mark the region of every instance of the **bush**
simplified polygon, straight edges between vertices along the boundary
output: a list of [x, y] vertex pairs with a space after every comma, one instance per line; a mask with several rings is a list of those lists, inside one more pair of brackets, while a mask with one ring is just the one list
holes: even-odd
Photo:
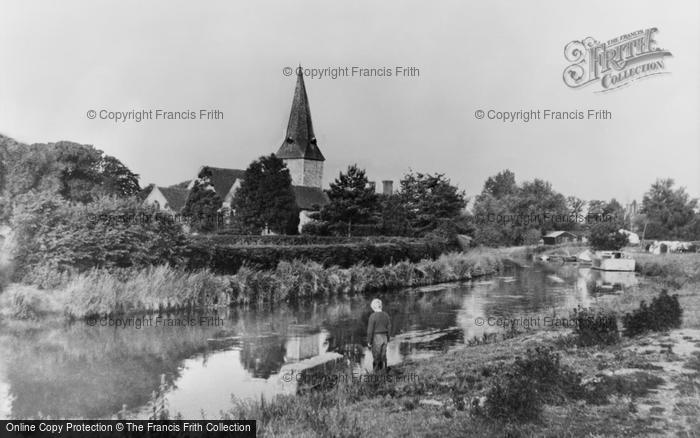
[[574, 332], [577, 336], [577, 341], [579, 346], [606, 345], [613, 344], [619, 342], [619, 332], [617, 322], [617, 317], [614, 312], [601, 309], [584, 308], [580, 306], [572, 311], [571, 317], [575, 322]]
[[682, 320], [682, 315], [683, 311], [679, 303], [677, 295], [669, 296], [667, 290], [663, 289], [658, 297], [653, 298], [651, 304], [647, 305], [643, 300], [640, 304], [640, 307], [631, 313], [627, 313], [622, 320], [625, 328], [624, 332], [626, 336], [633, 336], [644, 333], [648, 331], [662, 331], [680, 327]]
[[260, 270], [274, 270], [281, 261], [291, 261], [296, 260], [317, 262], [325, 267], [336, 266], [346, 268], [361, 263], [377, 266], [381, 266], [405, 260], [415, 262], [427, 258], [437, 258], [446, 248], [439, 242], [421, 240], [372, 243], [368, 241], [355, 243], [282, 246], [276, 245], [214, 245], [206, 241], [194, 241], [188, 250], [188, 269], [201, 269], [208, 268], [218, 273], [227, 274], [235, 274], [243, 265]]
[[224, 232], [219, 233], [195, 236], [190, 237], [192, 241], [218, 245], [241, 245], [239, 246], [258, 245], [294, 246], [301, 245], [321, 245], [355, 243], [384, 243], [413, 242], [422, 242], [422, 239], [392, 236], [329, 236], [307, 235], [268, 235], [232, 234]]
[[102, 198], [95, 202], [87, 204], [71, 203], [53, 195], [32, 193], [23, 197], [15, 209], [12, 220], [14, 235], [10, 244], [16, 268], [14, 278], [47, 287], [54, 287], [59, 275], [80, 273], [94, 268], [117, 269], [134, 267], [138, 268], [162, 264], [181, 264], [186, 240], [180, 226], [172, 217], [147, 208], [142, 208], [137, 200], [121, 200], [114, 198]]
[[580, 376], [560, 363], [560, 356], [550, 348], [538, 347], [533, 350], [528, 349], [525, 358], [518, 357], [512, 365], [500, 367], [495, 374], [487, 391], [484, 407], [486, 415], [491, 418], [501, 420], [531, 421], [535, 420], [540, 416], [544, 403], [560, 402], [568, 398], [582, 398], [585, 393], [581, 385]]
[[325, 236], [330, 236], [331, 233], [329, 227], [329, 223], [325, 221], [319, 221], [315, 220], [306, 223], [302, 226], [301, 231], [302, 235]]
[[628, 244], [628, 237], [624, 234], [619, 232], [621, 225], [614, 221], [608, 221], [606, 222], [597, 222], [591, 226], [590, 233], [590, 243], [593, 248], [597, 250], [619, 250]]

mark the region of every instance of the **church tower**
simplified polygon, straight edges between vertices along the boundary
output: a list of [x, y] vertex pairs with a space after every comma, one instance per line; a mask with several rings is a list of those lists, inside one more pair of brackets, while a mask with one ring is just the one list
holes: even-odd
[[322, 182], [324, 157], [319, 148], [313, 129], [309, 104], [301, 67], [297, 73], [297, 80], [288, 124], [285, 138], [276, 155], [283, 160], [289, 169], [292, 179], [292, 185], [299, 186], [322, 188]]

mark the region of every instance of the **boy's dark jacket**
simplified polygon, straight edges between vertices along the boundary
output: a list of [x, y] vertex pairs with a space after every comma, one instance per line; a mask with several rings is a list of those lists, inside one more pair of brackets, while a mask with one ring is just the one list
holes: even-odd
[[370, 316], [368, 321], [367, 336], [367, 343], [371, 345], [375, 333], [385, 333], [387, 336], [387, 340], [388, 342], [391, 331], [391, 321], [389, 315], [382, 311], [380, 312], [373, 312]]

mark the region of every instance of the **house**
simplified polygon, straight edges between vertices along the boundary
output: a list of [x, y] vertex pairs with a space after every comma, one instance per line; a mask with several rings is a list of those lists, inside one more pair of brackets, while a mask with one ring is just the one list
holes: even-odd
[[[209, 175], [210, 181], [215, 191], [222, 200], [222, 208], [231, 208], [231, 204], [236, 190], [240, 187], [245, 171], [238, 169], [221, 168], [210, 166], [201, 166], [196, 175], [200, 176], [205, 169]], [[191, 191], [196, 181], [194, 178], [186, 188]]]
[[578, 235], [568, 231], [552, 231], [543, 237], [543, 243], [547, 245], [551, 245], [563, 243], [577, 242], [581, 241]]
[[174, 214], [179, 214], [184, 207], [189, 193], [189, 189], [181, 184], [167, 187], [163, 187], [152, 185], [146, 197], [143, 202], [144, 205], [153, 206], [162, 211]]

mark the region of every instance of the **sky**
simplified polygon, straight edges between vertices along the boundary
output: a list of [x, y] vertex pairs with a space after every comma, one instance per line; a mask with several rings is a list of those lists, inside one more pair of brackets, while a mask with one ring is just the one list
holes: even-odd
[[[455, 1], [374, 1], [330, 2], [321, 0], [235, 1], [27, 1], [1, 0], [0, 13], [0, 133], [30, 144], [68, 140], [92, 145], [116, 157], [141, 176], [141, 184], [171, 185], [194, 177], [201, 165], [244, 168], [255, 158], [276, 151], [283, 140], [295, 84], [295, 75], [285, 76], [285, 68], [357, 67], [394, 70], [398, 66], [418, 68], [418, 74], [367, 77], [305, 78], [318, 143], [325, 156], [325, 183], [354, 162], [366, 169], [370, 180], [399, 180], [407, 170], [444, 173], [472, 198], [481, 191], [485, 178], [510, 168], [519, 182], [539, 177], [551, 182], [556, 191], [586, 199], [639, 200], [657, 178], [672, 177], [694, 197], [700, 197], [700, 5], [697, 1]], [[613, 92], [596, 93], [594, 86], [571, 89], [563, 81], [565, 44], [591, 36], [600, 42], [652, 26], [658, 28], [654, 40], [673, 55], [665, 58], [666, 74], [645, 78]], [[547, 110], [564, 111], [608, 110], [611, 120], [533, 120], [527, 123], [475, 118], [475, 111]], [[100, 114], [158, 109], [168, 111], [220, 110], [223, 119], [117, 121], [101, 118]], [[98, 112], [95, 119], [87, 118], [90, 110]]]

